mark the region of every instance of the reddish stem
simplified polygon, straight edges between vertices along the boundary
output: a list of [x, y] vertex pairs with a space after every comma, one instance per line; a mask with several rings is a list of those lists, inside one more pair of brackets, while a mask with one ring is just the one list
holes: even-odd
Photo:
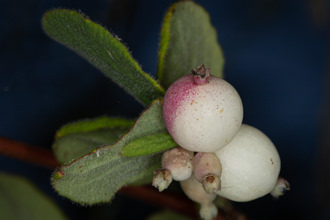
[[41, 148], [25, 144], [21, 142], [12, 140], [6, 138], [0, 137], [0, 155], [3, 155], [14, 158], [31, 163], [43, 166], [52, 169], [60, 165], [58, 161], [55, 158], [52, 152], [48, 150]]

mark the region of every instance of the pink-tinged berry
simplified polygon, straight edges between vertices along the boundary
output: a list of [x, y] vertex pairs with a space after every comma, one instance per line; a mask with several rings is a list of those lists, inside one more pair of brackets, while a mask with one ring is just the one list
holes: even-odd
[[189, 75], [184, 76], [173, 83], [168, 89], [165, 95], [163, 103], [163, 118], [168, 131], [177, 144], [188, 150], [196, 152], [214, 152], [220, 149], [228, 143], [234, 136], [241, 125], [243, 117], [243, 108], [241, 99], [234, 87], [224, 80], [211, 75], [209, 69], [205, 69], [203, 64]]

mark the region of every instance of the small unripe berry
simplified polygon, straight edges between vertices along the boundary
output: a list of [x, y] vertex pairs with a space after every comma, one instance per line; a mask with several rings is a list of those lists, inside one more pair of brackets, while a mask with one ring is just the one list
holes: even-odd
[[220, 178], [222, 169], [221, 164], [217, 156], [213, 153], [210, 153], [200, 152], [195, 155], [193, 162], [194, 170], [193, 172], [196, 179], [203, 185], [204, 189], [207, 193], [218, 191], [220, 190], [221, 185]]
[[192, 162], [193, 158], [193, 152], [184, 149], [180, 147], [176, 147], [169, 150], [163, 153], [162, 158], [162, 169], [155, 170], [152, 185], [160, 191], [166, 190], [171, 183], [173, 179], [177, 181], [182, 181], [187, 179], [191, 176], [193, 168]]
[[181, 187], [184, 192], [191, 200], [200, 204], [201, 205], [200, 212], [200, 216], [205, 220], [211, 220], [216, 216], [218, 211], [216, 207], [213, 203], [214, 199], [216, 198], [216, 194], [214, 193], [206, 193], [201, 183], [197, 181], [193, 175], [189, 178], [190, 179], [180, 182]]
[[182, 181], [187, 179], [191, 176], [193, 168], [192, 159], [193, 161], [193, 152], [184, 149], [180, 147], [176, 147], [169, 150], [163, 153], [162, 158], [162, 168], [170, 171], [172, 176], [174, 180], [178, 181]]
[[214, 152], [220, 149], [232, 139], [241, 125], [243, 116], [243, 106], [239, 95], [233, 86], [224, 80], [211, 75], [209, 69], [205, 69], [204, 64], [191, 74], [184, 76], [176, 81], [168, 88], [163, 101], [163, 118], [168, 131], [177, 144], [188, 150], [196, 152]]
[[222, 167], [221, 182], [221, 190], [217, 192], [218, 195], [234, 201], [243, 202], [252, 200], [263, 196], [269, 193], [273, 190], [278, 178], [281, 164], [279, 155], [274, 145], [268, 137], [256, 128], [243, 124], [231, 142], [220, 150], [216, 152], [216, 154], [221, 162]]

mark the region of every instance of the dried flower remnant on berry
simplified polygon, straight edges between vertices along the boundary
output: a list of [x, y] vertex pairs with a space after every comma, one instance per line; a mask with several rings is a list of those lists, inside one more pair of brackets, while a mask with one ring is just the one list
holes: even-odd
[[159, 192], [161, 192], [166, 189], [167, 189], [170, 184], [171, 184], [172, 180], [172, 176], [169, 170], [165, 169], [159, 169], [154, 172], [153, 182], [152, 180], [152, 186], [153, 186], [159, 190]]
[[281, 177], [279, 177], [276, 184], [274, 188], [270, 193], [273, 197], [277, 199], [281, 196], [285, 194], [285, 192], [286, 192], [290, 190], [290, 186], [289, 182], [285, 179]]
[[208, 68], [206, 69], [204, 65], [205, 64], [203, 64], [196, 68], [196, 70], [192, 70], [193, 80], [194, 80], [194, 84], [198, 85], [202, 85], [208, 83], [209, 83], [210, 71], [210, 69]]

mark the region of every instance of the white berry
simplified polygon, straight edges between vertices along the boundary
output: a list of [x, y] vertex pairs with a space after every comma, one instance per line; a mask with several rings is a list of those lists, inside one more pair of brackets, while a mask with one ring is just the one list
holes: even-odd
[[274, 145], [268, 137], [256, 128], [243, 124], [237, 134], [227, 146], [216, 152], [216, 154], [221, 162], [222, 167], [221, 182], [221, 190], [217, 192], [218, 195], [234, 201], [243, 202], [253, 200], [269, 193], [273, 190], [278, 178], [281, 164], [279, 155]]

